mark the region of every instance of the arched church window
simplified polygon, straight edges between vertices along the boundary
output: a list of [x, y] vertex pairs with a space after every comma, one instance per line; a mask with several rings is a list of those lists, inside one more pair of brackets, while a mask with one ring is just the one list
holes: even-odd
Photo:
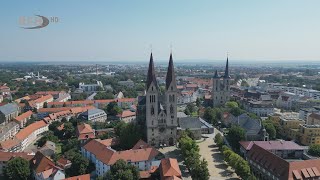
[[171, 86], [171, 90], [173, 90], [173, 86]]
[[173, 114], [174, 112], [173, 106], [171, 104], [170, 109], [170, 113]]
[[154, 115], [154, 107], [152, 105], [151, 110], [151, 115]]

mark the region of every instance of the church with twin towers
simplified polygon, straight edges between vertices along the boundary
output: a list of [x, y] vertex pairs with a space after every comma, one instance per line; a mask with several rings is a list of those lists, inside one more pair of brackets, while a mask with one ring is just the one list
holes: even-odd
[[[136, 114], [137, 122], [143, 127], [144, 137], [147, 143], [153, 146], [172, 146], [176, 144], [178, 136], [177, 133], [178, 124], [177, 113], [177, 98], [179, 94], [177, 88], [177, 86], [172, 53], [170, 53], [168, 66], [166, 74], [165, 85], [165, 90], [161, 92], [156, 78], [156, 74], [154, 64], [153, 54], [151, 52], [148, 69], [146, 84], [146, 91], [144, 96], [139, 96], [137, 110]], [[228, 67], [228, 59], [227, 62], [224, 76], [219, 76], [217, 70], [213, 78], [213, 89], [212, 93], [213, 101], [213, 105], [216, 106], [223, 104], [229, 100], [230, 93], [229, 80], [230, 79]]]

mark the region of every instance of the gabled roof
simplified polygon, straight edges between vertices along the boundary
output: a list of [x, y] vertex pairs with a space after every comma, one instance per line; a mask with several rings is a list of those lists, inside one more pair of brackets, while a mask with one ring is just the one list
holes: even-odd
[[48, 125], [45, 121], [41, 120], [39, 121], [37, 121], [29, 125], [23, 129], [18, 132], [15, 137], [20, 140], [24, 140], [27, 137], [32, 133], [38, 129], [42, 128], [43, 127], [48, 126]]
[[77, 133], [79, 141], [80, 139], [82, 140], [84, 139], [95, 138], [94, 130], [92, 128], [89, 124], [84, 123], [77, 126]]
[[117, 115], [117, 117], [123, 118], [128, 117], [135, 116], [136, 114], [136, 113], [129, 110], [125, 110], [123, 111], [122, 112], [122, 113]]
[[254, 144], [259, 146], [264, 149], [269, 150], [303, 150], [306, 148], [304, 147], [299, 145], [292, 141], [284, 141], [280, 140], [282, 141], [241, 141], [239, 142], [241, 146], [247, 150], [250, 150]]
[[6, 162], [16, 157], [20, 157], [24, 159], [29, 160], [33, 158], [33, 155], [29, 155], [28, 153], [22, 152], [4, 152], [0, 151], [0, 162]]
[[28, 111], [16, 117], [15, 120], [20, 122], [26, 119], [27, 118], [32, 117], [30, 116], [34, 113], [32, 111]]
[[126, 161], [134, 162], [147, 161], [152, 159], [156, 157], [160, 152], [154, 148], [153, 147], [147, 148], [137, 149], [133, 149], [122, 151], [116, 151], [109, 146], [106, 146], [103, 142], [103, 141], [95, 139], [93, 139], [86, 143], [83, 147], [83, 148], [95, 155], [97, 159], [104, 163], [105, 164], [110, 165], [114, 164], [117, 160], [122, 159]]
[[313, 113], [309, 115], [310, 118], [319, 119], [320, 121], [320, 114], [316, 113]]
[[83, 175], [75, 176], [64, 179], [65, 180], [90, 180], [90, 174], [85, 174]]
[[32, 168], [34, 169], [36, 173], [40, 173], [48, 170], [53, 168], [57, 169], [61, 169], [56, 166], [55, 165], [53, 161], [52, 161], [41, 153], [41, 152], [38, 151], [32, 159], [30, 160]]
[[177, 159], [169, 158], [165, 158], [167, 159], [162, 159], [160, 165], [160, 176], [163, 178], [176, 176], [177, 177], [181, 177], [181, 172], [178, 164]]
[[151, 146], [142, 140], [140, 139], [134, 146], [132, 149], [136, 149], [149, 148], [153, 146]]

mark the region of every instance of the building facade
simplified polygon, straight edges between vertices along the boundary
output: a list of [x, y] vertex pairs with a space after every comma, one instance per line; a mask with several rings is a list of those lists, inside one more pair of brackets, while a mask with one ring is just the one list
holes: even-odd
[[172, 145], [176, 144], [177, 134], [177, 128], [178, 124], [177, 119], [177, 88], [172, 55], [170, 53], [170, 57], [168, 69], [166, 77], [166, 81], [165, 92], [161, 93], [156, 79], [153, 58], [152, 53], [151, 53], [148, 71], [147, 77], [146, 88], [146, 95], [139, 98], [137, 117], [144, 125], [145, 129], [146, 140], [148, 144], [155, 146], [165, 145]]
[[223, 76], [219, 76], [218, 73], [218, 71], [216, 69], [213, 79], [213, 87], [212, 91], [213, 107], [216, 107], [224, 105], [224, 104], [230, 100], [230, 80], [231, 78], [229, 74], [229, 68], [228, 57], [227, 60], [225, 69], [225, 73]]

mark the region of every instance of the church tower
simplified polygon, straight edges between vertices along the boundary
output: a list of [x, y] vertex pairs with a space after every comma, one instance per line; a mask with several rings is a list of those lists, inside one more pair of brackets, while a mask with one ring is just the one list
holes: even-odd
[[176, 79], [175, 75], [173, 62], [172, 53], [170, 53], [170, 55], [167, 73], [166, 78], [165, 101], [166, 107], [165, 105], [166, 115], [166, 123], [167, 131], [168, 145], [172, 145], [176, 143], [176, 138], [178, 122], [177, 121], [177, 90]]
[[158, 103], [159, 88], [156, 79], [154, 66], [153, 57], [152, 53], [151, 52], [150, 58], [148, 71], [147, 75], [146, 90], [146, 107], [145, 111], [146, 115], [146, 129], [147, 141], [152, 143], [151, 144], [155, 143], [155, 139], [154, 138], [157, 133], [158, 121], [157, 122], [158, 117], [159, 101]]
[[225, 72], [223, 76], [219, 76], [218, 73], [217, 69], [213, 77], [213, 87], [212, 91], [213, 107], [218, 107], [223, 105], [230, 100], [230, 80], [231, 78], [229, 74], [229, 67], [228, 56], [225, 69]]
[[[161, 146], [159, 145], [167, 146], [171, 146], [176, 144], [177, 124], [177, 92], [173, 61], [172, 54], [170, 54], [168, 69], [166, 77], [166, 82], [164, 95], [160, 93], [156, 78], [153, 59], [152, 53], [151, 53], [148, 71], [147, 75], [146, 90], [144, 111], [145, 115], [145, 120], [146, 140], [148, 144], [155, 146]], [[139, 116], [143, 117], [141, 114]], [[143, 105], [140, 106], [143, 107]]]

